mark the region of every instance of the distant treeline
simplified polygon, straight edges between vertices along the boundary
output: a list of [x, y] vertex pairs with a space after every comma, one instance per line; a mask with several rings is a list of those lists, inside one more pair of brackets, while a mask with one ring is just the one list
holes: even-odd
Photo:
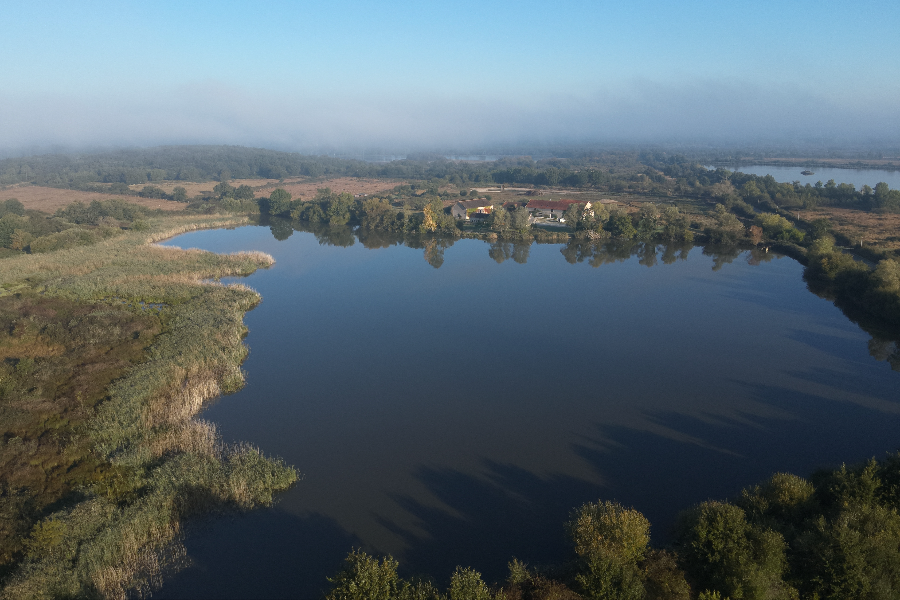
[[531, 568], [514, 558], [509, 564], [509, 577], [503, 584], [490, 588], [475, 569], [457, 567], [444, 594], [428, 579], [400, 578], [396, 561], [389, 557], [380, 560], [357, 550], [348, 555], [343, 570], [331, 579], [333, 586], [327, 600], [657, 600], [796, 600], [800, 598], [824, 600], [893, 600], [900, 596], [900, 452], [856, 467], [816, 472], [809, 480], [783, 472], [727, 501], [706, 501], [680, 514], [671, 549], [653, 549], [650, 545], [650, 523], [639, 511], [608, 501], [586, 504], [575, 510], [566, 524], [572, 551], [566, 562], [554, 567]]
[[778, 183], [772, 175], [760, 176], [730, 171], [721, 167], [711, 171], [698, 164], [684, 161], [677, 157], [645, 156], [647, 163], [658, 169], [667, 176], [674, 179], [674, 192], [687, 194], [696, 193], [725, 201], [739, 200], [771, 210], [778, 208], [798, 208], [811, 209], [817, 206], [840, 206], [866, 210], [879, 209], [894, 212], [900, 211], [900, 190], [891, 190], [887, 183], [878, 183], [875, 188], [865, 185], [858, 191], [854, 185], [831, 180], [814, 184]]
[[[0, 160], [0, 185], [28, 182], [43, 185], [93, 191], [134, 194], [128, 186], [165, 181], [224, 181], [253, 178], [280, 179], [291, 177], [334, 177], [341, 176], [429, 181], [438, 186], [450, 184], [463, 188], [476, 185], [523, 185], [597, 190], [601, 192], [720, 198], [725, 199], [732, 197], [759, 204], [811, 208], [820, 205], [837, 205], [865, 209], [900, 210], [900, 191], [890, 190], [886, 184], [856, 190], [853, 185], [834, 181], [813, 185], [779, 183], [773, 178], [731, 172], [726, 169], [708, 170], [695, 160], [683, 155], [660, 152], [611, 152], [534, 161], [529, 157], [507, 157], [491, 162], [450, 161], [440, 157], [425, 157], [381, 163], [232, 146], [170, 146], [156, 148], [81, 155], [47, 155]], [[154, 194], [152, 187], [144, 193]]]

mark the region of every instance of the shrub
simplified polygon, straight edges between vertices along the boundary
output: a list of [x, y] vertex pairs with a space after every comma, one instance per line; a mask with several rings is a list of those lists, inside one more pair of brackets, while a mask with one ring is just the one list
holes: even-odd
[[567, 525], [570, 537], [575, 547], [576, 554], [581, 557], [604, 556], [614, 556], [625, 562], [636, 563], [642, 559], [649, 543], [649, 533], [650, 523], [641, 513], [633, 509], [626, 508], [616, 502], [603, 501], [596, 503], [587, 503], [575, 511]]
[[792, 241], [801, 242], [804, 238], [804, 234], [798, 230], [785, 218], [777, 214], [763, 213], [756, 216], [754, 222], [763, 229], [763, 233], [767, 238], [780, 241]]
[[796, 592], [781, 580], [786, 567], [784, 538], [774, 531], [756, 528], [747, 522], [745, 513], [740, 507], [724, 502], [705, 502], [681, 515], [678, 527], [677, 545], [685, 571], [697, 589], [718, 592], [730, 598], [774, 599], [795, 597]]
[[457, 567], [451, 578], [449, 593], [449, 600], [492, 600], [492, 594], [482, 579], [481, 574], [470, 568]]

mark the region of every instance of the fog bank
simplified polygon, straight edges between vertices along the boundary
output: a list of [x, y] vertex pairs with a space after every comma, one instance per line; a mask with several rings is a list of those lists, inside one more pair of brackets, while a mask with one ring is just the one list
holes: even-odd
[[894, 102], [858, 96], [832, 97], [803, 89], [764, 89], [733, 82], [696, 80], [676, 85], [636, 79], [613, 90], [601, 89], [582, 94], [511, 88], [469, 90], [453, 95], [419, 93], [369, 94], [362, 90], [330, 95], [301, 90], [286, 92], [252, 90], [213, 82], [172, 88], [92, 96], [56, 94], [0, 95], [0, 145], [6, 153], [21, 148], [47, 147], [136, 146], [191, 143], [248, 145], [309, 152], [346, 147], [380, 147], [407, 151], [437, 148], [475, 149], [506, 144], [592, 143], [615, 142], [643, 144], [772, 144], [785, 146], [895, 143], [900, 135], [900, 117]]

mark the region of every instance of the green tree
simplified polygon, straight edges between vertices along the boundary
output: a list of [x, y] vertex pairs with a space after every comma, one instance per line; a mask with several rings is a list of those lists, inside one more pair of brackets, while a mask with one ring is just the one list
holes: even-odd
[[339, 574], [328, 580], [335, 586], [327, 596], [327, 600], [397, 600], [401, 585], [397, 570], [399, 563], [391, 557], [385, 557], [381, 561], [368, 555], [361, 550], [354, 550], [345, 558], [343, 568]]
[[630, 239], [634, 238], [637, 232], [633, 225], [631, 218], [625, 211], [617, 211], [609, 216], [608, 222], [604, 225], [604, 229], [610, 233], [612, 237], [624, 239]]
[[449, 600], [492, 600], [493, 597], [483, 580], [480, 573], [470, 568], [457, 567], [451, 579], [449, 594]]
[[433, 232], [440, 228], [443, 220], [444, 209], [443, 204], [438, 197], [433, 197], [423, 209], [424, 217], [422, 226], [426, 231]]
[[661, 214], [657, 206], [652, 203], [644, 203], [640, 211], [640, 215], [637, 228], [637, 235], [639, 239], [648, 240], [653, 239], [656, 235], [660, 224]]
[[662, 224], [662, 237], [669, 241], [675, 241], [692, 242], [694, 237], [690, 229], [690, 220], [674, 206], [669, 206], [664, 210], [661, 217]]
[[172, 199], [177, 202], [187, 203], [188, 199], [187, 192], [185, 188], [181, 186], [176, 186], [173, 190]]
[[218, 199], [222, 199], [233, 195], [235, 188], [223, 180], [223, 181], [216, 185], [213, 190], [214, 196]]
[[255, 194], [252, 188], [245, 184], [243, 184], [234, 190], [233, 197], [237, 200], [251, 200], [255, 198]]
[[696, 590], [718, 592], [732, 599], [762, 600], [787, 599], [796, 598], [796, 591], [782, 580], [786, 568], [785, 545], [783, 537], [777, 532], [752, 526], [746, 519], [745, 513], [740, 507], [724, 502], [706, 502], [682, 514], [679, 521], [676, 543], [684, 567]]
[[6, 214], [25, 215], [25, 210], [24, 206], [17, 198], [11, 198], [4, 201], [0, 206], [0, 217]]
[[587, 229], [597, 232], [605, 231], [604, 227], [609, 219], [610, 213], [606, 206], [598, 202], [592, 204], [591, 208], [582, 215], [582, 226]]
[[575, 511], [567, 525], [568, 532], [582, 565], [576, 578], [582, 592], [588, 598], [600, 600], [641, 600], [645, 593], [642, 574], [639, 564], [644, 557], [649, 544], [649, 521], [639, 512], [614, 502], [603, 501], [584, 505]]
[[782, 534], [793, 535], [811, 511], [810, 503], [815, 489], [810, 481], [789, 473], [776, 473], [765, 482], [743, 490], [737, 503], [745, 512], [749, 520], [756, 524], [761, 524], [779, 530]]
[[809, 235], [812, 240], [818, 240], [830, 234], [831, 228], [831, 222], [826, 218], [820, 218], [810, 222]]
[[278, 188], [273, 190], [264, 206], [261, 206], [268, 215], [288, 215], [290, 211], [291, 194], [282, 188]]
[[806, 597], [817, 597], [823, 600], [834, 600], [850, 598], [862, 598], [874, 600], [892, 600], [900, 596], [900, 517], [895, 511], [876, 504], [864, 503], [852, 503], [831, 518], [820, 515], [811, 528], [800, 540], [800, 558], [798, 570]]
[[674, 555], [666, 551], [652, 550], [646, 554], [642, 565], [645, 593], [644, 600], [691, 600], [690, 587], [685, 578], [684, 574], [678, 566]]
[[565, 210], [563, 215], [566, 225], [573, 230], [577, 230], [582, 221], [583, 205], [577, 204], [570, 204]]
[[491, 214], [489, 219], [489, 223], [492, 230], [499, 232], [504, 232], [510, 228], [510, 213], [500, 204], [495, 204], [492, 208]]
[[711, 241], [716, 244], [733, 244], [743, 235], [744, 227], [735, 215], [731, 214], [722, 204], [716, 204], [712, 215], [716, 222], [715, 226], [706, 230], [709, 236]]
[[804, 234], [798, 230], [785, 218], [779, 215], [767, 213], [761, 213], [755, 218], [755, 223], [761, 227], [766, 237], [770, 239], [785, 241], [802, 241], [804, 238]]
[[881, 207], [886, 205], [889, 197], [890, 191], [889, 185], [884, 182], [880, 182], [876, 184], [874, 191], [874, 195], [876, 206]]
[[523, 206], [518, 206], [510, 215], [510, 225], [511, 229], [519, 231], [525, 231], [531, 228], [530, 219], [530, 213]]
[[900, 297], [900, 262], [893, 259], [887, 259], [879, 262], [876, 267], [872, 275], [875, 290], [880, 293]]
[[338, 194], [330, 194], [330, 196], [325, 202], [325, 214], [329, 222], [332, 226], [345, 225], [349, 221], [351, 214], [351, 210], [354, 204], [354, 197], [350, 194], [345, 192]]

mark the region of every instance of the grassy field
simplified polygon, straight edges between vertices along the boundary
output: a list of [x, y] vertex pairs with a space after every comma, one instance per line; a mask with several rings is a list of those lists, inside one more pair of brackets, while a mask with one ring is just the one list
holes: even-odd
[[875, 247], [885, 250], [900, 251], [900, 214], [888, 213], [879, 213], [842, 208], [830, 207], [821, 207], [811, 211], [801, 211], [801, 219], [810, 222], [824, 217], [830, 221], [833, 232], [849, 245]]
[[5, 427], [0, 454], [4, 478], [0, 498], [0, 550], [5, 570], [3, 598], [99, 597], [118, 598], [159, 585], [163, 573], [178, 566], [184, 554], [179, 542], [180, 522], [191, 515], [230, 506], [244, 508], [271, 503], [274, 492], [290, 486], [297, 478], [296, 471], [248, 446], [225, 446], [212, 425], [194, 417], [207, 399], [242, 386], [241, 363], [245, 356], [243, 314], [261, 300], [257, 293], [243, 285], [204, 284], [200, 281], [250, 273], [273, 264], [270, 256], [258, 252], [229, 255], [161, 247], [153, 243], [191, 229], [240, 225], [244, 218], [175, 216], [151, 217], [147, 232], [130, 231], [90, 246], [3, 259], [0, 282], [0, 409]]
[[[329, 188], [337, 193], [366, 194], [370, 195], [390, 189], [404, 182], [391, 180], [357, 178], [351, 177], [328, 178], [292, 177], [281, 180], [277, 179], [236, 179], [228, 181], [229, 185], [236, 187], [247, 185], [255, 190], [257, 196], [268, 196], [275, 188], [283, 188], [292, 194], [294, 198], [312, 199], [316, 194], [318, 188]], [[189, 197], [212, 194], [212, 190], [218, 182], [214, 181], [197, 183], [193, 182], [167, 181], [150, 183], [168, 193], [173, 193], [175, 187], [184, 187]], [[138, 184], [129, 186], [134, 191], [139, 192], [146, 184]]]
[[[9, 198], [16, 198], [29, 210], [36, 210], [52, 214], [57, 210], [63, 208], [76, 201], [88, 203], [94, 200], [106, 200], [114, 198], [120, 198], [121, 194], [106, 194], [30, 185], [24, 185], [9, 186], [0, 190], [0, 202]], [[185, 204], [161, 199], [141, 198], [129, 198], [130, 202], [149, 209], [158, 209], [170, 211], [181, 211], [185, 208]], [[212, 186], [202, 184], [211, 190]]]

